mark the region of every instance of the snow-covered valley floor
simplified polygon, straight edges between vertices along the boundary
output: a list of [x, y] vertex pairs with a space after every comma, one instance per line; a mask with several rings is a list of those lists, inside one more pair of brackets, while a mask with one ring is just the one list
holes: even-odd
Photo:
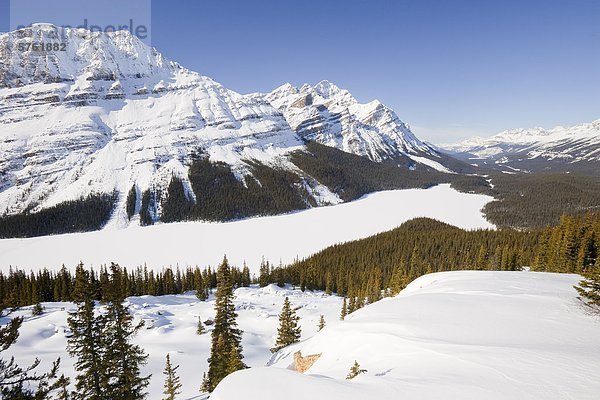
[[388, 191], [373, 193], [353, 202], [326, 207], [315, 208], [285, 215], [255, 218], [225, 223], [192, 222], [161, 224], [149, 227], [131, 226], [125, 229], [106, 229], [96, 232], [50, 236], [24, 239], [0, 239], [0, 270], [7, 271], [9, 266], [28, 270], [41, 268], [58, 269], [62, 264], [73, 269], [81, 260], [88, 266], [95, 267], [115, 261], [128, 268], [146, 264], [150, 267], [157, 268], [165, 266], [195, 266], [218, 265], [225, 253], [232, 264], [240, 266], [245, 260], [255, 273], [263, 257], [277, 264], [280, 260], [284, 263], [291, 263], [297, 257], [305, 257], [333, 244], [366, 237], [395, 228], [407, 220], [417, 217], [430, 217], [465, 229], [486, 228], [494, 227], [482, 216], [481, 208], [493, 198], [487, 196], [461, 193], [444, 184], [425, 190], [417, 189]]
[[[355, 312], [343, 322], [329, 325], [310, 339], [280, 351], [273, 366], [240, 371], [226, 378], [211, 396], [211, 400], [236, 400], [241, 398], [267, 400], [294, 399], [369, 400], [437, 400], [441, 399], [480, 400], [599, 399], [600, 386], [600, 317], [586, 313], [573, 288], [580, 276], [525, 272], [495, 272], [469, 271], [431, 274], [417, 279], [397, 297], [386, 299]], [[303, 375], [289, 369], [295, 351], [302, 350], [302, 356], [323, 353], [314, 365]], [[345, 378], [355, 360], [368, 371], [349, 381]]]

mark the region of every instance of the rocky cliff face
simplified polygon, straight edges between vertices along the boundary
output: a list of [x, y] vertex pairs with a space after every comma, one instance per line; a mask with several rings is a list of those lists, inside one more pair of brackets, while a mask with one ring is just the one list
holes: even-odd
[[281, 111], [290, 125], [303, 139], [315, 141], [351, 153], [367, 157], [376, 162], [395, 159], [401, 156], [407, 156], [417, 163], [422, 163], [440, 170], [446, 170], [439, 163], [439, 155], [432, 147], [418, 139], [404, 122], [399, 119], [395, 112], [377, 100], [362, 105], [346, 90], [340, 88], [326, 80], [312, 86], [306, 84], [299, 88], [286, 84], [264, 96], [271, 104]]

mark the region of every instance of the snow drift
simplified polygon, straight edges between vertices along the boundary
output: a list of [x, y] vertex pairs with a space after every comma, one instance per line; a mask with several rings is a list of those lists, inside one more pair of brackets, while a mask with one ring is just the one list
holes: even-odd
[[[217, 388], [210, 399], [227, 400], [239, 398], [241, 387], [247, 399], [319, 399], [441, 399], [595, 399], [600, 388], [600, 373], [598, 369], [600, 321], [587, 313], [572, 287], [581, 278], [575, 275], [522, 272], [492, 272], [470, 271], [431, 274], [417, 279], [399, 295], [368, 306], [350, 315], [346, 321], [328, 326], [312, 338], [283, 350], [274, 356], [269, 367], [241, 371], [226, 378]], [[293, 353], [300, 350], [303, 355], [323, 353], [318, 361], [303, 375], [292, 370]], [[350, 381], [345, 379], [355, 359], [367, 372]]]

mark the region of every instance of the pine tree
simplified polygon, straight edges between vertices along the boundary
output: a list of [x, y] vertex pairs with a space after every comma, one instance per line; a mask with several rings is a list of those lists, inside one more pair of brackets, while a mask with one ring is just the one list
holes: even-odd
[[279, 317], [279, 322], [278, 335], [274, 346], [270, 351], [274, 353], [281, 349], [299, 341], [301, 336], [301, 329], [298, 324], [299, 318], [296, 314], [295, 310], [292, 309], [291, 304], [288, 297], [286, 297]]
[[67, 400], [71, 399], [70, 393], [69, 392], [69, 388], [70, 380], [69, 378], [64, 376], [65, 375], [61, 375], [61, 377], [57, 380], [56, 385], [58, 391], [56, 395], [56, 399], [54, 400]]
[[217, 285], [215, 306], [216, 314], [214, 322], [214, 328], [211, 334], [212, 341], [210, 358], [208, 360], [209, 364], [209, 368], [205, 386], [210, 393], [223, 378], [232, 372], [230, 362], [230, 358], [231, 348], [235, 349], [240, 360], [239, 366], [244, 368], [241, 342], [242, 331], [237, 328], [235, 306], [233, 302], [233, 283], [231, 277], [231, 272], [226, 256], [218, 269], [216, 275]]
[[201, 393], [205, 393], [210, 392], [211, 388], [210, 387], [210, 383], [207, 376], [206, 372], [204, 372], [203, 375], [202, 383], [201, 384], [200, 391]]
[[170, 356], [167, 352], [166, 359], [165, 368], [163, 373], [165, 376], [164, 390], [163, 394], [164, 394], [163, 400], [174, 400], [178, 394], [182, 394], [180, 390], [182, 386], [180, 382], [180, 379], [177, 375], [176, 371], [179, 367], [179, 365], [173, 367], [170, 360]]
[[575, 288], [581, 296], [585, 298], [590, 305], [600, 306], [600, 266], [595, 266], [583, 274], [585, 279], [580, 281], [579, 286], [575, 286]]
[[349, 373], [346, 378], [348, 380], [350, 380], [354, 378], [360, 374], [366, 373], [368, 371], [360, 368], [360, 366], [356, 360], [355, 361]]
[[105, 324], [103, 332], [103, 341], [105, 345], [103, 365], [105, 372], [110, 379], [104, 382], [103, 389], [108, 398], [115, 400], [136, 400], [145, 399], [147, 395], [145, 390], [149, 383], [150, 376], [140, 377], [140, 367], [145, 364], [148, 357], [140, 346], [131, 344], [131, 339], [141, 327], [143, 323], [133, 326], [133, 318], [123, 303], [125, 298], [124, 289], [121, 284], [122, 280], [122, 269], [117, 265], [112, 263], [111, 268], [112, 277], [109, 288], [105, 298], [107, 302], [106, 313], [104, 317]]
[[40, 303], [38, 303], [40, 302], [36, 303], [32, 309], [32, 316], [38, 316], [43, 314], [44, 310], [44, 309]]
[[239, 370], [247, 368], [246, 367], [246, 366], [242, 361], [240, 357], [240, 353], [239, 353], [237, 348], [233, 346], [232, 346], [229, 352], [228, 357], [228, 369], [227, 367], [228, 374], [235, 372]]
[[107, 378], [103, 364], [104, 350], [104, 320], [100, 316], [96, 316], [94, 311], [95, 305], [94, 299], [97, 295], [90, 283], [89, 274], [80, 263], [76, 268], [73, 298], [77, 305], [77, 312], [68, 318], [68, 324], [72, 334], [67, 343], [67, 350], [70, 355], [77, 358], [74, 364], [77, 374], [75, 380], [75, 390], [72, 396], [73, 400], [102, 400], [107, 399], [103, 390], [103, 386]]
[[263, 259], [260, 266], [259, 271], [259, 283], [260, 287], [263, 287], [268, 285], [270, 281], [270, 266], [269, 262]]
[[340, 316], [340, 320], [344, 320], [347, 314], [347, 300], [345, 296], [343, 299], [343, 300], [341, 312]]
[[320, 317], [318, 325], [318, 331], [322, 330], [326, 325], [326, 323], [323, 315], [320, 315]]
[[198, 318], [197, 329], [196, 333], [199, 335], [201, 335], [205, 333], [206, 331], [206, 329], [204, 325], [200, 316]]
[[199, 269], [196, 269], [195, 273], [194, 274], [194, 285], [196, 292], [196, 296], [199, 300], [204, 301], [208, 298], [207, 292], [206, 289], [206, 282], [203, 280], [202, 275]]

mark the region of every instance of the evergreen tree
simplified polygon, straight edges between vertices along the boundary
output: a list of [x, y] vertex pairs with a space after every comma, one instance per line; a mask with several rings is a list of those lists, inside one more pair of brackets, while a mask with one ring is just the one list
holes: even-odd
[[163, 394], [164, 394], [163, 400], [174, 400], [178, 394], [182, 394], [180, 390], [182, 386], [180, 382], [180, 379], [175, 371], [180, 367], [178, 365], [173, 367], [170, 360], [170, 356], [167, 352], [166, 359], [165, 368], [163, 373], [165, 376], [164, 390]]
[[32, 309], [32, 316], [38, 316], [43, 314], [44, 310], [44, 309], [40, 303], [38, 303], [40, 302], [36, 303]]
[[228, 369], [227, 367], [228, 374], [235, 372], [239, 370], [247, 368], [245, 367], [247, 366], [243, 363], [238, 350], [236, 347], [232, 346], [230, 349], [228, 356]]
[[237, 315], [233, 301], [233, 285], [231, 277], [231, 271], [226, 256], [218, 269], [216, 274], [217, 284], [215, 307], [216, 313], [214, 324], [214, 328], [211, 334], [212, 341], [210, 358], [208, 360], [209, 364], [209, 368], [205, 386], [210, 393], [223, 378], [232, 372], [230, 360], [230, 355], [232, 352], [232, 347], [236, 351], [240, 360], [239, 367], [244, 368], [241, 342], [242, 331], [237, 328]]
[[298, 324], [299, 318], [296, 314], [295, 310], [292, 309], [291, 304], [288, 297], [286, 297], [279, 317], [279, 322], [278, 335], [274, 346], [270, 351], [274, 353], [281, 349], [299, 341], [301, 336], [301, 329]]
[[575, 287], [579, 294], [585, 298], [590, 305], [600, 306], [600, 265], [595, 267], [591, 268], [586, 272], [584, 274], [585, 279], [580, 282], [579, 286]]
[[131, 339], [141, 327], [143, 323], [133, 326], [133, 317], [123, 303], [125, 298], [124, 289], [122, 285], [122, 269], [114, 263], [111, 266], [111, 280], [109, 290], [106, 294], [107, 308], [106, 306], [105, 324], [103, 332], [103, 342], [105, 346], [103, 364], [105, 372], [109, 379], [104, 382], [103, 389], [105, 395], [112, 400], [136, 400], [145, 399], [147, 395], [145, 390], [149, 383], [149, 376], [144, 377], [140, 376], [140, 367], [145, 364], [148, 357], [140, 346], [130, 343]]
[[352, 379], [359, 375], [367, 372], [367, 370], [363, 369], [360, 368], [360, 366], [356, 360], [355, 361], [349, 373], [346, 378], [348, 380]]
[[108, 399], [103, 391], [103, 387], [107, 378], [103, 362], [104, 352], [104, 320], [100, 316], [96, 316], [94, 311], [95, 305], [94, 299], [97, 295], [90, 283], [89, 274], [80, 263], [76, 268], [73, 298], [77, 305], [77, 312], [73, 315], [69, 316], [67, 321], [72, 334], [67, 343], [67, 350], [70, 355], [77, 358], [74, 364], [77, 374], [75, 380], [75, 390], [72, 395], [73, 400], [103, 400]]
[[71, 398], [69, 391], [69, 389], [70, 379], [64, 376], [65, 375], [60, 375], [62, 376], [57, 380], [56, 385], [58, 392], [56, 395], [56, 400], [70, 400]]
[[201, 382], [200, 392], [203, 393], [205, 393], [210, 392], [211, 388], [210, 389], [210, 384], [207, 376], [205, 371], [203, 374], [202, 384]]
[[326, 323], [323, 315], [320, 315], [320, 317], [318, 325], [318, 331], [322, 330], [326, 325]]
[[194, 273], [194, 287], [196, 291], [196, 296], [199, 300], [204, 301], [208, 298], [206, 284], [199, 269], [195, 269], [197, 270]]
[[197, 329], [196, 333], [199, 335], [201, 335], [205, 333], [206, 331], [206, 329], [204, 325], [200, 316], [198, 318]]
[[269, 262], [263, 259], [260, 266], [259, 271], [259, 283], [260, 287], [263, 287], [268, 285], [271, 280], [270, 275], [270, 273], [271, 275]]
[[342, 307], [340, 315], [340, 320], [344, 320], [347, 314], [347, 300], [345, 296], [343, 299]]
[[242, 282], [241, 286], [245, 287], [249, 287], [251, 283], [250, 270], [244, 261], [244, 263], [242, 271]]

